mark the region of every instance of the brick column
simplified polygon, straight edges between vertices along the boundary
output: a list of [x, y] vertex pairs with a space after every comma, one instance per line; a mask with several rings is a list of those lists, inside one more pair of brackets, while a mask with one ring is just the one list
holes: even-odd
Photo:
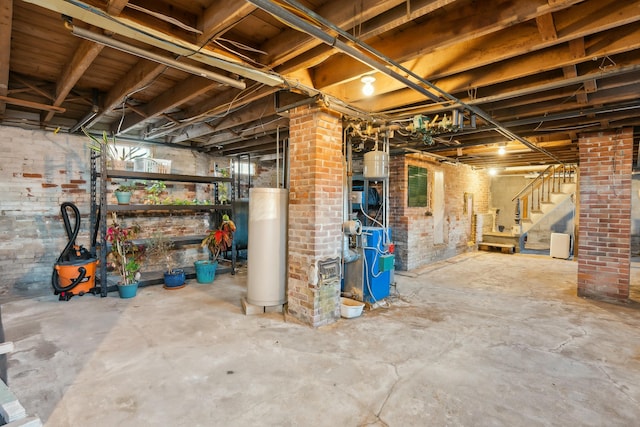
[[341, 256], [342, 202], [343, 193], [342, 134], [341, 118], [338, 114], [317, 106], [302, 106], [291, 111], [289, 136], [290, 156], [290, 182], [288, 248], [288, 314], [303, 322], [315, 327], [335, 322], [340, 316], [340, 283], [321, 286], [317, 283], [317, 261]]
[[631, 202], [633, 147], [633, 131], [630, 127], [617, 131], [605, 132], [582, 135], [579, 140], [580, 173], [579, 186], [580, 204], [578, 246], [578, 295], [600, 299], [627, 300], [629, 296], [630, 276], [631, 210]]

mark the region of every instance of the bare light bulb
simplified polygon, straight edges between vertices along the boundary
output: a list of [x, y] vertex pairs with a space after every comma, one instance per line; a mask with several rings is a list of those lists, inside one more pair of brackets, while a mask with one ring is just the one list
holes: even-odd
[[364, 84], [362, 88], [362, 91], [365, 96], [370, 96], [374, 94], [375, 89], [373, 85], [373, 82], [375, 82], [375, 78], [372, 76], [366, 76], [362, 77], [361, 82]]
[[499, 146], [498, 153], [499, 155], [503, 155], [507, 152], [506, 151], [505, 147], [501, 146], [500, 148]]

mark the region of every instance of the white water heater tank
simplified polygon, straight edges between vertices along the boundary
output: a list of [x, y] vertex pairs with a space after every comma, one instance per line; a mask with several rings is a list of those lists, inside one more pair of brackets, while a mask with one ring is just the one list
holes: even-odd
[[286, 300], [286, 277], [288, 190], [276, 188], [250, 188], [249, 193], [248, 234], [248, 258], [247, 301], [251, 304], [259, 306], [275, 306], [284, 304]]
[[388, 153], [381, 151], [371, 151], [364, 154], [363, 171], [364, 178], [369, 179], [381, 179], [388, 178], [389, 174], [389, 157]]

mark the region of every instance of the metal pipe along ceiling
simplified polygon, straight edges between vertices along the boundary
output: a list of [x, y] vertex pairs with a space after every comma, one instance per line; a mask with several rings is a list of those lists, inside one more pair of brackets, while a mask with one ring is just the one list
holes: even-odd
[[440, 98], [421, 86], [387, 67], [387, 64], [397, 68], [406, 73], [424, 85], [438, 92], [451, 101], [456, 103], [485, 120], [488, 123], [496, 127], [498, 132], [506, 138], [518, 141], [529, 148], [543, 153], [558, 163], [563, 164], [561, 160], [551, 153], [519, 136], [507, 129], [485, 112], [479, 108], [465, 103], [404, 67], [341, 29], [309, 9], [292, 0], [282, 0], [286, 3], [333, 30], [351, 42], [385, 62], [373, 59], [351, 46], [326, 33], [321, 29], [283, 8], [267, 0], [247, 0], [251, 3], [287, 23], [293, 27], [314, 37], [359, 61], [391, 77], [422, 94], [435, 102], [442, 102]]
[[283, 8], [274, 4], [267, 0], [247, 0], [251, 3], [280, 19], [284, 20], [288, 24], [310, 35], [335, 48], [357, 60], [399, 81], [409, 87], [424, 95], [435, 102], [441, 102], [440, 98], [419, 85], [400, 74], [390, 69], [383, 63], [364, 55], [363, 53], [332, 36], [324, 32], [319, 28], [309, 23]]
[[184, 63], [178, 61], [128, 44], [100, 34], [95, 33], [71, 24], [64, 23], [71, 31], [76, 36], [146, 59], [183, 71], [215, 81], [239, 89], [246, 89], [246, 83], [233, 79], [220, 74]]
[[78, 20], [125, 37], [136, 40], [180, 56], [188, 56], [193, 60], [271, 86], [278, 86], [283, 84], [283, 79], [274, 73], [258, 70], [235, 59], [191, 43], [185, 40], [166, 34], [140, 23], [121, 17], [114, 17], [100, 9], [78, 0], [23, 0], [24, 2], [37, 5], [46, 9]]

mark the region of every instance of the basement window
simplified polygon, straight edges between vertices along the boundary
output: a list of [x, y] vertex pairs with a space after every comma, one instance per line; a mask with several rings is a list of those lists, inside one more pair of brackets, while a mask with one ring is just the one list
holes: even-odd
[[255, 163], [239, 162], [235, 162], [234, 165], [234, 174], [247, 175], [254, 176], [255, 174]]
[[421, 167], [409, 165], [408, 168], [408, 207], [427, 207], [427, 169]]

